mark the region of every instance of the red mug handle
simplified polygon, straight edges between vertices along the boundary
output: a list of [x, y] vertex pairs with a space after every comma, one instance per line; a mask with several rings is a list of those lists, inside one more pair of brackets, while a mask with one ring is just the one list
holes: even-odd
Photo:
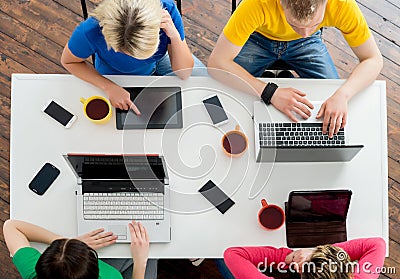
[[264, 207], [268, 206], [267, 201], [264, 199], [261, 200], [262, 207]]

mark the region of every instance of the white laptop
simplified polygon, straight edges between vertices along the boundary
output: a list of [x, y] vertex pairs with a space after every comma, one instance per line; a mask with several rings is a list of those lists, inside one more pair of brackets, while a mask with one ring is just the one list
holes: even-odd
[[64, 157], [77, 178], [76, 190], [78, 234], [83, 234], [102, 227], [107, 231], [111, 231], [118, 236], [117, 242], [130, 242], [130, 236], [128, 224], [133, 220], [139, 221], [146, 227], [151, 242], [171, 242], [170, 214], [168, 210], [170, 201], [169, 183], [166, 165], [162, 156], [156, 155], [149, 155], [77, 154], [68, 153]]
[[322, 134], [322, 121], [315, 118], [323, 102], [313, 102], [314, 108], [310, 117], [306, 120], [299, 118], [299, 123], [294, 123], [282, 113], [271, 106], [267, 107], [262, 101], [255, 101], [254, 106], [255, 150], [256, 160], [258, 162], [344, 162], [352, 160], [363, 147], [363, 145], [347, 145], [346, 130], [340, 129], [338, 134], [331, 138]]

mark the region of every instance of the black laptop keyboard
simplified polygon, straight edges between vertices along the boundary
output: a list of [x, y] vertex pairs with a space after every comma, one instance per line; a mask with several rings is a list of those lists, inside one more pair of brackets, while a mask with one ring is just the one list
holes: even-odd
[[338, 134], [334, 135], [333, 138], [329, 138], [327, 134], [322, 134], [322, 123], [312, 123], [305, 122], [301, 123], [259, 123], [259, 142], [261, 147], [288, 146], [340, 146], [345, 145], [345, 136], [343, 128], [339, 130]]
[[157, 156], [146, 156], [148, 157], [140, 156], [127, 156], [123, 157], [119, 156], [86, 156], [84, 159], [84, 163], [94, 165], [119, 165], [124, 164], [147, 165], [162, 165], [162, 160]]

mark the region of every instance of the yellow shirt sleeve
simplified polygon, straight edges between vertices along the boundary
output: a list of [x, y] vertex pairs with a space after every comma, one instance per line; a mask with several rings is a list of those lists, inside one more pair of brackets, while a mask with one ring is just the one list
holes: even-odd
[[361, 45], [367, 41], [371, 37], [371, 32], [365, 19], [355, 0], [342, 0], [342, 6], [337, 17], [336, 16], [337, 21], [335, 25], [341, 32], [346, 40], [350, 47], [356, 47]]
[[264, 24], [264, 20], [265, 16], [263, 8], [260, 0], [243, 0], [239, 5], [233, 14], [224, 28], [223, 31], [224, 34], [229, 41], [235, 45], [239, 46], [243, 46], [250, 36], [256, 29]]

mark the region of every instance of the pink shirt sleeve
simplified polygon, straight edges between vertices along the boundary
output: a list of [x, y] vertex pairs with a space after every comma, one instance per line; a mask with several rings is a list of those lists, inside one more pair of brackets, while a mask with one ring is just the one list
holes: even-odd
[[381, 238], [365, 238], [361, 239], [356, 239], [340, 243], [333, 244], [336, 246], [341, 248], [349, 254], [351, 261], [358, 261], [358, 265], [355, 271], [354, 275], [354, 279], [377, 279], [379, 276], [379, 272], [382, 267], [384, 263], [386, 251], [386, 245], [385, 241]]
[[263, 247], [237, 247], [229, 248], [225, 251], [224, 256], [224, 260], [227, 266], [235, 278], [239, 279], [244, 278], [250, 278], [254, 279], [263, 278], [263, 279], [270, 278], [263, 274], [259, 271], [258, 266], [269, 266], [273, 265], [276, 269], [280, 263], [279, 268], [283, 269], [288, 267], [285, 263], [285, 259], [288, 254], [292, 252], [292, 250], [287, 248], [276, 248], [268, 246]]

